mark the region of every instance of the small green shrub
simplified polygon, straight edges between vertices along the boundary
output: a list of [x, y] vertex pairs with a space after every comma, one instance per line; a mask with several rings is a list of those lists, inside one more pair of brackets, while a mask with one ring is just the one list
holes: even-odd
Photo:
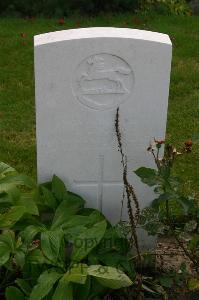
[[124, 288], [132, 285], [135, 278], [134, 264], [128, 260], [129, 242], [118, 230], [110, 224], [100, 212], [94, 209], [88, 209], [84, 207], [85, 203], [84, 199], [66, 189], [64, 184], [58, 177], [54, 176], [51, 182], [45, 183], [38, 186], [27, 176], [17, 173], [12, 167], [0, 162], [0, 265], [1, 269], [0, 276], [0, 298], [9, 300], [22, 299], [38, 300], [43, 299], [67, 299], [82, 299], [97, 299], [94, 297], [101, 297], [112, 290]]
[[154, 193], [158, 196], [153, 201], [150, 206], [144, 209], [140, 217], [140, 223], [145, 230], [151, 235], [166, 235], [174, 238], [178, 244], [192, 263], [195, 270], [199, 275], [199, 240], [198, 236], [199, 228], [199, 204], [198, 200], [192, 196], [182, 194], [182, 184], [180, 178], [172, 175], [172, 168], [177, 158], [182, 155], [189, 155], [188, 153], [192, 151], [192, 141], [188, 140], [180, 151], [171, 145], [165, 145], [165, 150], [163, 158], [160, 156], [161, 148], [165, 141], [157, 141], [152, 145], [149, 146], [148, 150], [153, 156], [157, 169], [154, 169], [142, 167], [135, 171], [135, 174], [140, 177], [141, 181], [154, 189]]
[[[185, 263], [178, 271], [174, 270], [166, 273], [161, 269], [158, 273], [155, 267], [155, 259], [156, 252], [143, 252], [141, 248], [136, 252], [136, 243], [132, 243], [132, 227], [130, 221], [120, 222], [113, 227], [98, 209], [85, 208], [85, 201], [82, 197], [67, 190], [64, 184], [57, 176], [53, 176], [52, 180], [38, 186], [31, 178], [18, 172], [4, 163], [0, 163], [0, 298], [8, 300], [18, 299], [23, 300], [58, 300], [66, 299], [73, 300], [94, 300], [167, 299], [170, 294], [178, 296], [183, 292], [197, 294], [199, 287], [198, 275], [191, 276], [187, 271]], [[165, 150], [163, 158], [161, 148], [165, 142], [155, 140], [154, 144], [149, 146], [148, 151], [152, 154], [157, 168], [153, 169], [141, 167], [134, 172], [143, 183], [153, 188], [157, 196], [150, 207], [143, 209], [139, 214], [138, 222], [135, 226], [141, 225], [150, 235], [167, 235], [175, 240], [192, 263], [194, 272], [199, 274], [199, 240], [198, 236], [199, 224], [199, 208], [197, 199], [182, 194], [180, 179], [172, 175], [172, 168], [177, 157], [183, 154], [187, 155], [192, 149], [192, 140], [186, 142], [183, 149], [178, 152], [172, 145], [165, 145]]]

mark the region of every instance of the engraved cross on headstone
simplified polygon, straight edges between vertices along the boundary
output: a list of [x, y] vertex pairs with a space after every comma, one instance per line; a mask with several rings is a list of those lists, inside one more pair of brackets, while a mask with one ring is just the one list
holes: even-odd
[[80, 181], [82, 180], [74, 180], [74, 185], [77, 187], [85, 186], [87, 187], [92, 186], [96, 186], [97, 188], [97, 193], [96, 197], [97, 201], [97, 207], [102, 213], [103, 205], [103, 189], [104, 185], [108, 185], [113, 186], [115, 185], [123, 187], [123, 182], [121, 181], [114, 181], [104, 180], [104, 155], [99, 155], [98, 162], [99, 160], [98, 175], [98, 179], [96, 180]]

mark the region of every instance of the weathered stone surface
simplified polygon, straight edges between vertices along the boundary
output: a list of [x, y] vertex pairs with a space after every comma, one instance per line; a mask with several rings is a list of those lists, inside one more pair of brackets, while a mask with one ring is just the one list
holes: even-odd
[[[154, 137], [164, 139], [166, 124], [171, 58], [171, 43], [169, 37], [163, 34], [138, 30], [114, 28], [87, 28], [85, 29], [69, 30], [43, 34], [35, 37], [35, 71], [36, 93], [37, 129], [37, 146], [38, 178], [39, 182], [47, 180], [54, 174], [64, 179], [68, 188], [83, 195], [90, 206], [101, 209], [110, 220], [117, 222], [120, 217], [122, 195], [123, 191], [121, 159], [118, 149], [114, 126], [116, 107], [120, 107], [120, 123], [124, 150], [128, 158], [128, 165], [129, 179], [134, 185], [138, 196], [143, 206], [148, 204], [152, 198], [152, 191], [142, 184], [132, 171], [141, 166], [152, 166], [151, 159], [146, 150], [149, 142]], [[123, 210], [123, 219], [127, 218], [126, 209]]]

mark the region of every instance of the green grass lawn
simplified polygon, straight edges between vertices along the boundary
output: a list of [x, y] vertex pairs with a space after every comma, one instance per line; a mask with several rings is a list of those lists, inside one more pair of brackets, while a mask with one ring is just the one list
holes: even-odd
[[[199, 133], [199, 17], [157, 16], [140, 17], [125, 14], [114, 16], [100, 16], [95, 18], [77, 17], [66, 19], [64, 25], [59, 25], [57, 20], [53, 19], [38, 19], [34, 20], [12, 19], [0, 19], [0, 160], [10, 164], [15, 167], [20, 171], [36, 176], [36, 152], [35, 129], [34, 77], [33, 68], [33, 36], [41, 33], [65, 29], [94, 26], [108, 26], [136, 28], [161, 32], [169, 34], [173, 43], [173, 56], [171, 80], [167, 129], [167, 135], [170, 140], [177, 145], [182, 145], [184, 141]], [[179, 158], [175, 168], [175, 173], [182, 177], [184, 181], [184, 188], [186, 192], [199, 195], [198, 180], [199, 182], [199, 143], [193, 145], [193, 152], [184, 156]]]

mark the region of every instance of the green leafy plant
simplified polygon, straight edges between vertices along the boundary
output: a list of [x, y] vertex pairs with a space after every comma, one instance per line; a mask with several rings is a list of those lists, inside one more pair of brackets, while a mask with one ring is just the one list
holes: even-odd
[[[155, 161], [156, 169], [142, 167], [135, 171], [143, 183], [153, 188], [157, 196], [149, 207], [140, 212], [138, 200], [133, 187], [128, 181], [126, 170], [126, 158], [122, 148], [119, 124], [119, 111], [117, 110], [115, 124], [120, 152], [122, 156], [124, 184], [128, 198], [128, 209], [130, 216], [129, 222], [120, 222], [113, 227], [97, 209], [85, 208], [85, 200], [78, 195], [67, 190], [63, 182], [57, 176], [53, 176], [52, 180], [38, 186], [27, 176], [20, 174], [4, 163], [0, 163], [0, 295], [2, 299], [10, 300], [14, 299], [47, 300], [66, 299], [73, 300], [80, 299], [84, 300], [143, 299], [168, 299], [169, 295], [175, 291], [179, 293], [184, 286], [191, 293], [198, 293], [198, 277], [191, 277], [183, 266], [179, 272], [171, 271], [166, 273], [162, 270], [156, 271], [155, 266], [155, 252], [149, 252], [143, 253], [140, 249], [136, 230], [137, 222], [152, 235], [165, 235], [173, 237], [194, 266], [194, 270], [198, 273], [198, 247], [199, 243], [198, 234], [198, 201], [192, 197], [183, 195], [179, 178], [172, 175], [172, 168], [178, 156], [192, 152], [192, 141], [187, 141], [182, 150], [178, 152], [172, 145], [166, 145], [163, 157], [161, 158], [163, 141], [155, 141], [148, 149]], [[137, 212], [131, 215], [132, 205], [137, 208]]]
[[199, 226], [199, 211], [198, 200], [190, 196], [185, 196], [182, 192], [182, 185], [180, 179], [172, 174], [172, 168], [177, 157], [184, 154], [188, 154], [192, 149], [192, 140], [186, 141], [182, 150], [178, 152], [176, 148], [171, 145], [165, 145], [165, 149], [163, 157], [160, 157], [161, 149], [162, 145], [166, 142], [155, 140], [153, 145], [149, 146], [148, 150], [153, 156], [157, 169], [153, 169], [142, 167], [136, 170], [135, 174], [140, 177], [141, 181], [154, 189], [154, 193], [158, 196], [153, 201], [150, 207], [143, 210], [140, 219], [140, 224], [152, 235], [166, 235], [174, 237], [177, 243], [181, 248], [193, 264], [196, 271], [198, 272], [199, 252], [198, 232]]
[[19, 174], [8, 165], [0, 163], [0, 207], [1, 211], [0, 218], [0, 261], [1, 271], [0, 276], [1, 296], [8, 300], [15, 299], [67, 299], [78, 299], [95, 299], [107, 294], [112, 290], [124, 288], [131, 286], [135, 278], [135, 271], [132, 263], [128, 261], [129, 242], [116, 228], [112, 226], [98, 210], [84, 208], [85, 200], [79, 196], [67, 190], [64, 184], [57, 176], [53, 176], [52, 181], [37, 186], [29, 177]]

